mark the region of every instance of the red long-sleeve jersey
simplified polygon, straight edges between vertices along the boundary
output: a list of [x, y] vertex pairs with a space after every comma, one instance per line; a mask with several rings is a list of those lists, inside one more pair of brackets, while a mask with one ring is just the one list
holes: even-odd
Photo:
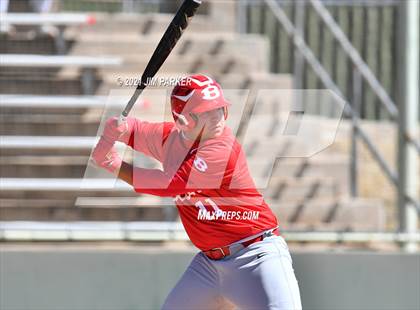
[[218, 137], [203, 141], [198, 140], [192, 141], [186, 139], [173, 123], [168, 122], [160, 123], [152, 123], [136, 120], [128, 145], [134, 149], [161, 162], [164, 170], [154, 169], [134, 168], [133, 177], [133, 185], [136, 192], [166, 197], [173, 197], [179, 212], [181, 220], [190, 239], [195, 246], [204, 251], [228, 245], [234, 242], [261, 232], [278, 226], [276, 217], [257, 190], [249, 173], [245, 156], [240, 145], [229, 128], [225, 127], [223, 134]]

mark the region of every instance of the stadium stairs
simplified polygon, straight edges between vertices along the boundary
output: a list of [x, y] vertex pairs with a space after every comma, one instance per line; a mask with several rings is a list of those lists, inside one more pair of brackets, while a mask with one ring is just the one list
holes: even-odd
[[[0, 93], [19, 96], [23, 103], [17, 106], [2, 104], [0, 134], [3, 138], [0, 163], [2, 183], [0, 218], [7, 221], [25, 220], [48, 221], [121, 221], [176, 220], [171, 201], [137, 195], [130, 188], [122, 186], [114, 190], [93, 189], [87, 190], [80, 189], [80, 183], [89, 162], [89, 157], [101, 120], [103, 107], [89, 103], [79, 107], [63, 103], [84, 100], [79, 72], [71, 67], [57, 70], [36, 69], [28, 67], [18, 71], [13, 68], [1, 68], [0, 73]], [[347, 153], [331, 148], [310, 158], [280, 158], [274, 167], [268, 187], [261, 189], [284, 227], [290, 230], [379, 231], [385, 228], [385, 213], [382, 201], [350, 198], [348, 192], [349, 159]], [[224, 27], [207, 16], [197, 16], [159, 73], [161, 77], [175, 77], [190, 73], [203, 73], [216, 77], [225, 89], [248, 89], [254, 92], [260, 88], [292, 89], [292, 76], [269, 73], [268, 65], [269, 44], [265, 37], [227, 32]], [[123, 65], [116, 68], [98, 68], [95, 84], [95, 96], [107, 96], [111, 89], [132, 92], [134, 87], [118, 84], [118, 78], [123, 80], [139, 77], [171, 16], [166, 14], [116, 15], [98, 14], [96, 24], [88, 27], [67, 29], [68, 55], [103, 56], [118, 56], [123, 58]], [[54, 45], [46, 38], [32, 39], [22, 36], [15, 38], [1, 38], [1, 53], [55, 54]], [[265, 178], [271, 169], [265, 162], [264, 155], [274, 153], [273, 147], [266, 143], [244, 145], [254, 179]], [[163, 109], [146, 90], [145, 96], [151, 103], [135, 110], [143, 119], [158, 120]], [[255, 96], [251, 95], [245, 102], [245, 115], [239, 128], [239, 137], [244, 134]], [[85, 205], [75, 206], [76, 197], [88, 197]], [[231, 95], [232, 102], [240, 97], [240, 90]], [[144, 160], [151, 167], [156, 167], [155, 162]], [[347, 139], [346, 134], [340, 134], [338, 139]], [[268, 124], [261, 123], [261, 133]], [[57, 106], [50, 105], [57, 99]], [[24, 104], [27, 99], [32, 104]]]

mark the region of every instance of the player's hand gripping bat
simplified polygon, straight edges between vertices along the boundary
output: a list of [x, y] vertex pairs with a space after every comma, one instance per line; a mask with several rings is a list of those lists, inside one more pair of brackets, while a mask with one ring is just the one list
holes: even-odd
[[147, 85], [148, 80], [154, 77], [165, 61], [173, 49], [180, 38], [183, 32], [187, 27], [191, 19], [195, 14], [202, 1], [203, 0], [185, 0], [179, 9], [165, 32], [153, 54], [146, 67], [141, 78], [141, 80], [119, 119], [119, 124], [123, 123], [128, 115], [133, 106]]

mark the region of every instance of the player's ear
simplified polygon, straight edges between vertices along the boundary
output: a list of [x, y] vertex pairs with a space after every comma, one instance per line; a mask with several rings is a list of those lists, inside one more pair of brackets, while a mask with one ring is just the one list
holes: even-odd
[[190, 111], [189, 115], [192, 120], [192, 121], [189, 127], [191, 128], [195, 128], [197, 126], [199, 119], [199, 117], [195, 114], [191, 112]]

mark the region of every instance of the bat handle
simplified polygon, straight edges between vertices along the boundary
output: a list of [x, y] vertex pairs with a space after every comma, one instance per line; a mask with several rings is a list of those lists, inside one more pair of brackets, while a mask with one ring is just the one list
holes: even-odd
[[118, 125], [120, 125], [125, 122], [126, 118], [137, 100], [142, 93], [146, 86], [146, 84], [142, 83], [140, 84], [139, 84], [134, 93], [130, 99], [128, 103], [120, 116], [118, 123]]
[[126, 120], [127, 116], [123, 115], [126, 113], [123, 112], [119, 117], [118, 122], [118, 126], [119, 126], [126, 122]]

